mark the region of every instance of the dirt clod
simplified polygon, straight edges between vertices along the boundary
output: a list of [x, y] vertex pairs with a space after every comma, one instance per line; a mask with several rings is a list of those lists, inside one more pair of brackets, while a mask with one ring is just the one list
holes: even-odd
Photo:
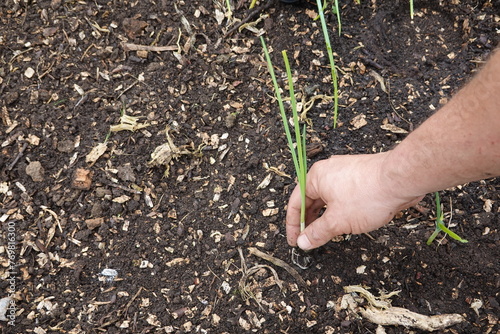
[[26, 167], [26, 174], [27, 174], [31, 177], [34, 182], [41, 182], [45, 180], [44, 175], [45, 171], [40, 162], [38, 161], [31, 161]]
[[72, 187], [76, 189], [85, 190], [89, 190], [91, 186], [92, 182], [92, 177], [93, 175], [92, 171], [82, 168], [78, 168], [74, 173], [72, 183]]

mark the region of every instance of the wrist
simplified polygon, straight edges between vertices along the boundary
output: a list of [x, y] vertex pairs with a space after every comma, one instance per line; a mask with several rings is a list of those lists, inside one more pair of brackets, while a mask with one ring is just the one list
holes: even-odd
[[415, 174], [415, 163], [410, 160], [419, 158], [415, 155], [411, 156], [407, 156], [401, 146], [390, 151], [382, 153], [383, 154], [381, 166], [379, 172], [379, 182], [386, 194], [387, 198], [391, 198], [403, 203], [414, 202], [433, 190], [427, 189], [425, 182]]

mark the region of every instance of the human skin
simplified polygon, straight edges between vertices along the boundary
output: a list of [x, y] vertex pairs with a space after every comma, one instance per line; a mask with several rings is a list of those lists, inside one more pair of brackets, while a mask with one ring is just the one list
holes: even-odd
[[[300, 209], [301, 203], [299, 187], [295, 188], [289, 200], [286, 219], [287, 240], [289, 244], [307, 250], [319, 247], [338, 235], [347, 234], [358, 234], [372, 231], [390, 222], [396, 213], [416, 204], [428, 193], [477, 180], [500, 176], [500, 50], [492, 54], [482, 70], [443, 107], [409, 135], [391, 151], [376, 154], [332, 156], [313, 165], [307, 175], [306, 192], [306, 229], [300, 233]], [[326, 206], [326, 211], [319, 217], [318, 212]]]

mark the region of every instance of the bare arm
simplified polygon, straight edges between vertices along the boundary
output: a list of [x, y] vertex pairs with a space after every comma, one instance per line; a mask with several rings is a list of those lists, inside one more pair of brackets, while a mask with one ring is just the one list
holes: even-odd
[[[286, 220], [288, 243], [293, 246], [298, 245], [304, 249], [316, 248], [327, 242], [334, 236], [347, 233], [363, 233], [379, 228], [391, 220], [398, 211], [417, 203], [426, 193], [443, 189], [468, 182], [500, 175], [500, 52], [496, 51], [483, 69], [453, 99], [406, 138], [392, 151], [370, 155], [344, 156], [335, 156], [314, 164], [308, 174], [306, 190], [307, 227], [301, 234], [299, 227], [300, 197], [298, 189], [294, 190], [289, 201]], [[326, 212], [319, 219], [317, 213], [326, 205]]]
[[453, 99], [425, 122], [390, 153], [386, 162], [387, 177], [398, 181], [397, 188], [409, 195], [421, 195], [471, 181], [488, 178], [500, 175], [500, 52], [496, 51], [492, 56], [490, 60], [474, 79], [453, 97]]

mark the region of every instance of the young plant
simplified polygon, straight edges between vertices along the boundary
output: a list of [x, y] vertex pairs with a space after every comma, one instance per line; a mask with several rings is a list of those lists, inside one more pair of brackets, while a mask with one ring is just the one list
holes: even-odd
[[[332, 12], [336, 15], [337, 19], [338, 28], [339, 32], [338, 33], [340, 37], [341, 33], [341, 29], [342, 29], [340, 13], [338, 0], [335, 0], [331, 1]], [[324, 2], [321, 10], [322, 10], [324, 14], [324, 10], [327, 6], [328, 4], [328, 0], [324, 0]], [[316, 20], [319, 16], [318, 14], [318, 17], [314, 19]], [[359, 2], [356, 3], [359, 4]]]
[[[334, 120], [333, 127], [336, 128], [338, 119], [338, 79], [330, 40], [327, 27], [325, 18], [322, 3], [321, 5], [321, 0], [317, 0], [317, 6], [321, 23], [323, 33], [326, 47], [330, 64], [331, 74], [333, 86], [334, 94]], [[338, 14], [337, 18], [340, 20], [340, 14], [338, 11], [338, 4], [337, 0], [335, 0], [336, 7]], [[339, 32], [341, 27], [339, 23]]]
[[445, 232], [448, 235], [455, 240], [456, 240], [463, 243], [467, 243], [468, 241], [464, 239], [463, 239], [455, 233], [446, 227], [443, 222], [444, 220], [444, 214], [442, 210], [441, 204], [440, 197], [438, 192], [435, 193], [436, 213], [436, 226], [435, 230], [432, 234], [427, 241], [427, 245], [430, 245], [441, 231]]
[[[305, 206], [306, 192], [307, 159], [306, 152], [306, 144], [305, 140], [306, 134], [306, 126], [304, 125], [301, 132], [300, 127], [292, 75], [286, 51], [282, 51], [282, 55], [285, 65], [287, 76], [290, 102], [292, 111], [292, 115], [295, 137], [295, 144], [290, 130], [280, 90], [269, 53], [263, 37], [260, 37], [268, 67], [268, 70], [272, 79], [275, 95], [278, 103], [287, 141], [292, 157], [298, 181], [301, 198], [300, 223], [300, 229], [302, 232], [305, 228], [305, 218], [306, 210]], [[313, 262], [312, 257], [297, 248], [292, 248], [292, 262], [302, 269], [306, 269], [310, 267]]]
[[300, 225], [301, 231], [305, 229], [305, 192], [307, 168], [307, 161], [305, 140], [306, 134], [306, 128], [304, 124], [301, 132], [300, 127], [292, 75], [286, 51], [282, 51], [282, 55], [285, 65], [287, 76], [290, 102], [292, 111], [292, 115], [295, 135], [295, 144], [291, 134], [285, 109], [279, 86], [265, 41], [261, 35], [261, 41], [267, 63], [269, 72], [272, 80], [276, 98], [278, 102], [280, 112], [289, 148], [290, 149], [300, 189], [301, 199], [301, 204]]

